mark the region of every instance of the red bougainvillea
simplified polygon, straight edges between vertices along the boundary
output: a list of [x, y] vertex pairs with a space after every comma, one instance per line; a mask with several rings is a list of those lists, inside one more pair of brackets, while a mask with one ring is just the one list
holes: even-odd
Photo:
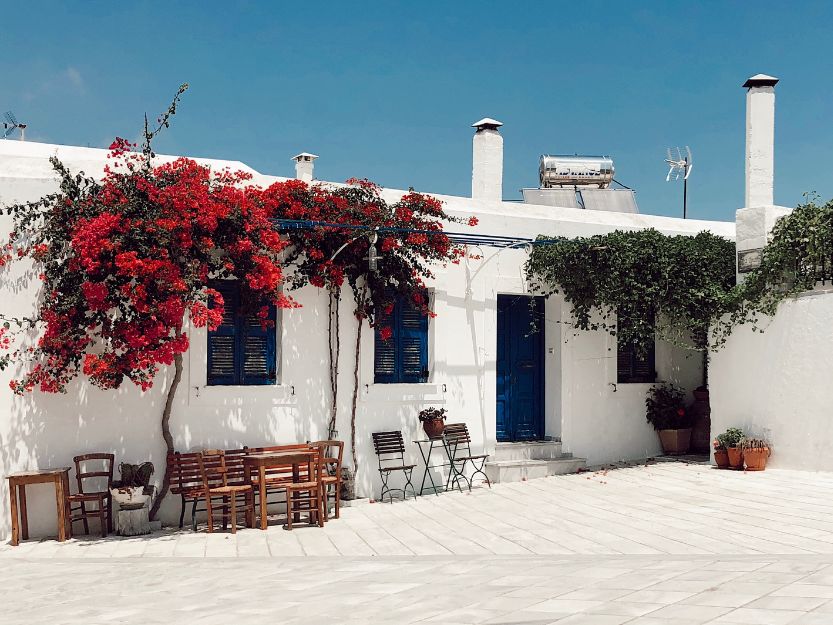
[[[44, 327], [36, 346], [25, 354], [34, 362], [23, 377], [10, 383], [17, 394], [37, 387], [44, 391], [63, 391], [68, 381], [82, 371], [99, 388], [117, 388], [125, 378], [147, 390], [161, 365], [171, 365], [174, 355], [188, 350], [188, 336], [181, 330], [186, 310], [195, 326], [217, 327], [222, 317], [222, 296], [207, 287], [209, 278], [240, 278], [245, 301], [291, 306], [293, 302], [281, 293], [284, 281], [281, 254], [287, 244], [271, 224], [269, 208], [259, 201], [259, 191], [247, 185], [247, 173], [214, 172], [192, 160], [180, 159], [154, 167], [146, 166], [141, 154], [129, 151], [133, 146], [118, 138], [112, 145], [103, 180], [71, 175], [56, 159], [52, 162], [62, 179], [60, 191], [34, 203], [12, 207], [16, 223], [7, 257], [31, 257], [41, 264], [43, 287], [38, 316]], [[210, 297], [216, 302], [212, 309], [207, 306]]]

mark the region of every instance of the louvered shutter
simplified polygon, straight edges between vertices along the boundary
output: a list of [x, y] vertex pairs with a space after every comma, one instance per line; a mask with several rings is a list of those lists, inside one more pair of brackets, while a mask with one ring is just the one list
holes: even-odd
[[[392, 314], [386, 315], [381, 308], [377, 310], [376, 317], [374, 349], [374, 383], [393, 383], [397, 381], [397, 357], [399, 335], [396, 325], [396, 306]], [[383, 327], [390, 327], [393, 333], [387, 341], [382, 338], [381, 333]]]
[[239, 322], [241, 326], [241, 344], [240, 348], [241, 358], [241, 370], [240, 383], [244, 385], [259, 385], [274, 384], [276, 380], [276, 308], [270, 305], [267, 320], [272, 321], [270, 325], [264, 328], [256, 310], [240, 317]]
[[[221, 324], [214, 330], [208, 331], [207, 385], [230, 385], [235, 383], [238, 365], [237, 334], [237, 315], [239, 308], [239, 290], [235, 281], [217, 281], [210, 285], [224, 297], [224, 314]], [[208, 306], [213, 307], [215, 303], [211, 301]]]
[[[645, 354], [640, 355], [633, 344], [627, 344], [617, 340], [617, 383], [653, 383], [656, 379], [655, 349], [653, 342]], [[620, 314], [618, 323], [620, 330], [626, 322]]]
[[399, 324], [399, 344], [400, 378], [402, 382], [409, 383], [427, 382], [428, 374], [427, 341], [428, 318], [419, 307], [414, 306], [412, 302], [403, 299], [398, 302]]

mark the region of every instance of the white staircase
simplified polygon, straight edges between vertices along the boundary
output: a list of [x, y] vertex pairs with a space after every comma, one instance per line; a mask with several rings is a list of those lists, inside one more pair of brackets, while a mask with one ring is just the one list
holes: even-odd
[[586, 460], [582, 458], [574, 458], [571, 454], [562, 452], [562, 443], [558, 441], [531, 441], [522, 442], [497, 443], [495, 452], [485, 464], [485, 472], [492, 483], [513, 482], [543, 477], [573, 473], [586, 466]]

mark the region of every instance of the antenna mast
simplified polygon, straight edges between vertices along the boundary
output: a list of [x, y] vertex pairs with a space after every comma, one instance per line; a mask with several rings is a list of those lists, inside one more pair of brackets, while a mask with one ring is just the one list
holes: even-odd
[[679, 147], [667, 149], [667, 157], [665, 161], [669, 166], [669, 170], [665, 180], [667, 181], [683, 179], [683, 219], [687, 218], [687, 181], [693, 166], [693, 160], [691, 151], [689, 147], [685, 146], [684, 150]]
[[3, 134], [3, 139], [7, 138], [14, 132], [15, 128], [20, 130], [20, 140], [25, 141], [25, 130], [28, 124], [20, 123], [11, 111], [7, 111], [4, 115], [6, 121], [3, 124], [4, 131]]

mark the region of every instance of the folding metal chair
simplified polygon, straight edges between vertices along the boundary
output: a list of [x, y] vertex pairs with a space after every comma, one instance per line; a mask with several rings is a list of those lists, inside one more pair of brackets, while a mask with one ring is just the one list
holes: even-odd
[[[386, 493], [392, 504], [393, 498], [390, 492], [402, 492], [403, 499], [407, 499], [407, 487], [410, 487], [414, 499], [418, 495], [411, 481], [412, 474], [415, 464], [405, 464], [404, 452], [405, 453], [404, 443], [401, 431], [372, 432], [375, 451], [379, 462], [379, 471], [382, 482], [380, 501], [384, 502], [384, 497]], [[391, 472], [402, 471], [406, 482], [403, 488], [391, 488], [388, 484]]]
[[[485, 463], [489, 456], [488, 454], [472, 454], [470, 445], [471, 439], [465, 423], [445, 424], [443, 435], [451, 465], [451, 469], [447, 480], [446, 487], [457, 485], [458, 489], [462, 492], [459, 482], [464, 481], [467, 485], [470, 492], [472, 481], [475, 475], [481, 474], [490, 488], [490, 482], [484, 470]], [[467, 463], [471, 464], [473, 471], [471, 477], [465, 477], [465, 468]]]

